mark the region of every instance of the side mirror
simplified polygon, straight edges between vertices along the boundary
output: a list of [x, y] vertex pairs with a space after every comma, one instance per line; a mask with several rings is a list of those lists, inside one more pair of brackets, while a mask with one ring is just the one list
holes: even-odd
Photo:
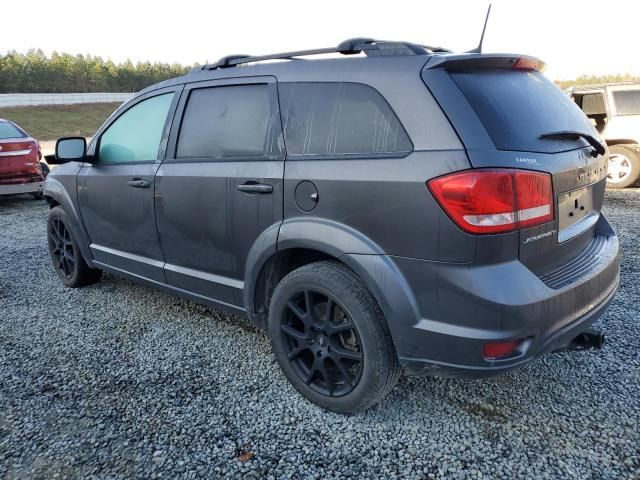
[[51, 162], [47, 156], [47, 163], [60, 164], [75, 161], [86, 161], [86, 139], [83, 137], [67, 137], [56, 140], [55, 157]]

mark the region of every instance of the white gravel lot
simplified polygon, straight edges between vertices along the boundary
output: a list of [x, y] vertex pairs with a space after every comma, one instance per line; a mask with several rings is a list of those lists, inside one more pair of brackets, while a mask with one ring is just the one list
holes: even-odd
[[253, 329], [248, 322], [107, 274], [99, 284], [78, 291], [62, 287], [49, 264], [45, 238], [46, 204], [26, 197], [0, 198], [0, 479], [103, 478], [500, 478], [640, 478], [640, 189], [607, 192], [606, 213], [619, 234], [623, 248], [621, 289], [598, 326], [606, 332], [608, 343], [602, 352], [552, 354], [519, 370], [491, 380], [404, 378], [382, 403], [359, 415], [343, 416], [324, 411], [300, 398], [289, 385], [272, 359], [267, 335]]

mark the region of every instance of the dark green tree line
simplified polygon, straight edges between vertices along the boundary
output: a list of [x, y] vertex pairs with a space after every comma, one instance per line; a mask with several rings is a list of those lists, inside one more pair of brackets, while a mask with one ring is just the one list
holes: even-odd
[[[12, 51], [0, 55], [0, 93], [72, 93], [95, 92], [135, 92], [160, 81], [186, 73], [191, 68], [176, 64], [139, 62], [134, 65], [131, 61], [116, 64], [110, 60], [105, 61], [101, 57], [81, 54], [75, 55], [54, 52], [47, 57], [41, 49], [20, 53]], [[572, 80], [559, 80], [555, 82], [562, 88], [576, 85], [595, 84], [628, 81], [640, 81], [640, 77], [627, 74], [613, 74], [600, 76], [582, 75]]]
[[45, 55], [43, 51], [39, 49], [21, 53], [12, 50], [5, 54], [0, 54], [0, 93], [73, 93], [96, 92], [134, 92], [165, 79], [185, 74], [191, 68], [176, 64], [140, 62], [134, 65], [130, 60], [117, 64], [109, 60], [105, 61], [100, 56], [80, 55], [53, 52], [50, 57]]
[[640, 76], [636, 76], [629, 74], [613, 74], [609, 75], [581, 75], [572, 80], [559, 80], [555, 82], [560, 88], [564, 89], [572, 86], [589, 85], [625, 82], [640, 82]]

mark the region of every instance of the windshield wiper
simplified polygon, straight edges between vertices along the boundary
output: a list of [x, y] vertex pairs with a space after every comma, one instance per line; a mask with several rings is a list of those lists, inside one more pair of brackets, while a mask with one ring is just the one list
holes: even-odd
[[596, 138], [591, 134], [578, 131], [573, 131], [567, 130], [563, 131], [551, 132], [540, 135], [539, 139], [555, 139], [562, 140], [566, 139], [575, 140], [581, 138], [587, 141], [596, 151], [599, 155], [603, 155], [606, 150], [604, 145]]

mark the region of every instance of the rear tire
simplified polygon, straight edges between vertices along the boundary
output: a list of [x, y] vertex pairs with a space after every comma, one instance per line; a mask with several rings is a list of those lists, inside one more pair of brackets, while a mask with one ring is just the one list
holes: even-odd
[[288, 274], [277, 286], [271, 299], [269, 311], [269, 330], [274, 354], [287, 379], [301, 395], [325, 409], [340, 413], [351, 413], [365, 409], [378, 402], [394, 387], [401, 373], [396, 353], [386, 321], [380, 308], [364, 284], [352, 271], [339, 263], [323, 261], [301, 267]]
[[98, 282], [102, 274], [101, 270], [90, 268], [85, 261], [70, 226], [68, 215], [59, 205], [50, 210], [47, 226], [48, 249], [54, 269], [64, 285], [73, 288], [78, 288]]
[[619, 145], [615, 145], [609, 148], [610, 160], [609, 159], [607, 182], [606, 184], [608, 188], [625, 188], [634, 184], [640, 177], [640, 158], [636, 152], [627, 146]]

